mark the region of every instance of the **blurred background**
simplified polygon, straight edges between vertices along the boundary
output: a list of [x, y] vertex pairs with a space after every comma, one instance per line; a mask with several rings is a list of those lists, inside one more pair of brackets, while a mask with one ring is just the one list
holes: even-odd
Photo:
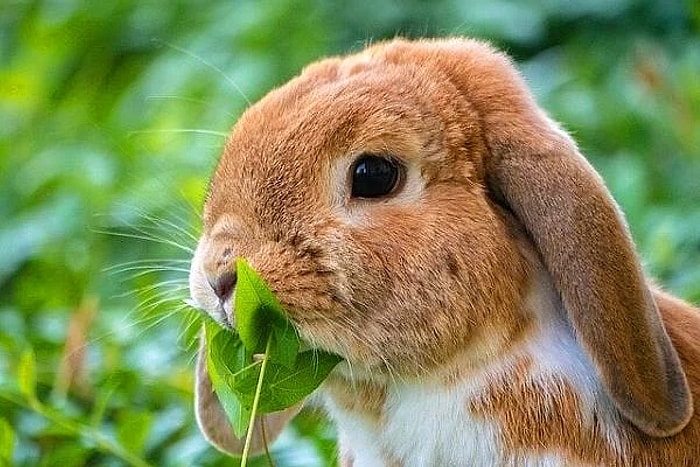
[[[318, 0], [164, 2], [151, 0], [90, 2], [73, 0], [33, 1], [4, 0], [0, 8], [0, 465], [192, 465], [215, 466], [232, 462], [207, 445], [197, 430], [192, 409], [193, 327], [183, 308], [189, 256], [199, 229], [199, 214], [208, 180], [228, 131], [245, 107], [319, 57], [360, 49], [366, 43], [398, 35], [423, 36], [467, 35], [490, 39], [515, 57], [543, 106], [572, 133], [605, 180], [625, 212], [647, 268], [666, 288], [690, 301], [700, 302], [700, 3], [693, 0], [604, 0], [376, 1], [330, 2]], [[334, 431], [318, 412], [308, 411], [273, 446], [277, 466], [334, 465]]]

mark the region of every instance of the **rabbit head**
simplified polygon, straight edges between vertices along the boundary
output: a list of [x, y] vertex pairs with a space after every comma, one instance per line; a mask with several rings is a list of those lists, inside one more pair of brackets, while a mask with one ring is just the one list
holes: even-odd
[[558, 289], [577, 338], [591, 360], [599, 380], [623, 416], [648, 435], [665, 436], [681, 430], [693, 413], [688, 385], [642, 273], [625, 222], [605, 186], [565, 133], [540, 110], [508, 58], [482, 42], [460, 39], [409, 42], [400, 39], [370, 47], [359, 54], [319, 61], [248, 109], [234, 127], [212, 179], [204, 210], [204, 231], [192, 263], [191, 288], [192, 297], [223, 322], [234, 324], [231, 295], [235, 290], [235, 258], [244, 257], [274, 290], [301, 336], [312, 345], [341, 355], [350, 365], [377, 374], [421, 375], [465, 350], [477, 361], [495, 358], [528, 326], [522, 304], [531, 275], [529, 263], [518, 244], [523, 236], [528, 238]]

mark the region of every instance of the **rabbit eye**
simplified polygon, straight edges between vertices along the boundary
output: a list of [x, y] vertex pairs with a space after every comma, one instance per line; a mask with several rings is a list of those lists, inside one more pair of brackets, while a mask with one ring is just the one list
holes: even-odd
[[387, 157], [366, 154], [359, 157], [352, 167], [351, 171], [352, 179], [352, 189], [351, 196], [361, 198], [377, 198], [390, 194], [396, 187], [400, 179], [400, 166], [396, 161]]

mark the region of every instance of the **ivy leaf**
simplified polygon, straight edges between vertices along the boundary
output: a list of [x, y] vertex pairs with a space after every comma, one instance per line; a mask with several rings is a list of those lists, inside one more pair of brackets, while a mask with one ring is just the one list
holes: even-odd
[[236, 317], [236, 325], [240, 338], [247, 349], [253, 353], [264, 353], [268, 338], [272, 334], [272, 341], [270, 349], [270, 360], [290, 368], [294, 365], [294, 361], [299, 351], [300, 342], [295, 330], [286, 318], [284, 310], [278, 299], [252, 267], [244, 259], [240, 258], [236, 260], [237, 272], [237, 278], [234, 309]]

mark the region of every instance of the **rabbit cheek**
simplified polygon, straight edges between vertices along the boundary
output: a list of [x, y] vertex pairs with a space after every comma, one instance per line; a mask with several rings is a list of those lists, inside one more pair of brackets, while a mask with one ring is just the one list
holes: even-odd
[[[352, 243], [362, 254], [348, 280], [356, 334], [375, 347], [375, 353], [381, 353], [382, 359], [395, 369], [414, 374], [446, 362], [459, 352], [469, 349], [477, 363], [485, 353], [495, 354], [508, 345], [512, 336], [522, 334], [522, 321], [513, 315], [518, 309], [521, 288], [502, 279], [508, 276], [493, 269], [502, 266], [491, 264], [482, 257], [469, 261], [464, 261], [488, 243], [487, 239], [472, 246], [475, 240], [469, 240], [473, 232], [461, 236], [449, 231], [432, 230], [418, 222], [411, 228], [393, 231], [390, 238], [376, 239], [376, 234], [357, 232]], [[439, 226], [458, 223], [448, 221], [435, 223]]]

